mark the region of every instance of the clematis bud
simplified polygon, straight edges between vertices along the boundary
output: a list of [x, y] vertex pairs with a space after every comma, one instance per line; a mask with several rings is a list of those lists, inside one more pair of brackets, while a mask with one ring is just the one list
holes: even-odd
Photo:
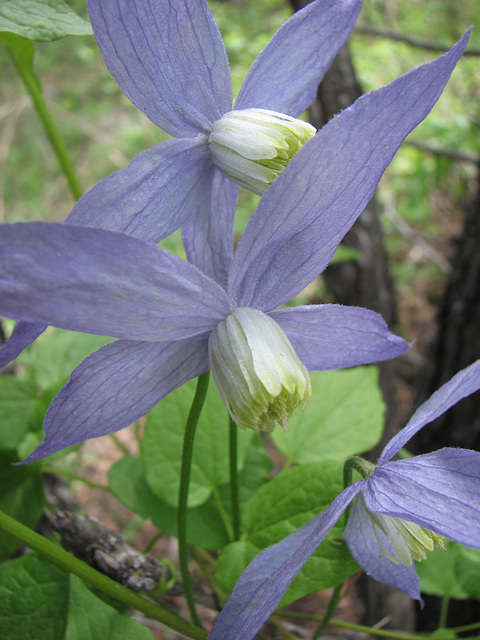
[[311, 386], [308, 371], [299, 359], [286, 335], [277, 323], [261, 311], [250, 308], [237, 308], [220, 322], [209, 337], [209, 352], [212, 372], [217, 386], [232, 418], [238, 426], [256, 431], [272, 431], [276, 422], [286, 428], [290, 417], [294, 409], [303, 407], [311, 397]]
[[227, 113], [213, 124], [208, 140], [212, 158], [216, 166], [229, 178], [257, 195], [262, 195], [303, 145], [316, 133], [315, 128], [308, 123], [277, 112], [261, 109], [251, 108]]
[[[426, 557], [426, 551], [432, 551], [436, 545], [444, 550], [443, 537], [416, 524], [399, 518], [385, 515], [368, 511], [369, 515], [372, 520], [377, 541], [387, 557], [396, 564], [401, 564], [405, 566], [411, 566], [413, 561], [423, 561]], [[395, 558], [383, 546], [377, 534], [377, 526], [389, 539]]]

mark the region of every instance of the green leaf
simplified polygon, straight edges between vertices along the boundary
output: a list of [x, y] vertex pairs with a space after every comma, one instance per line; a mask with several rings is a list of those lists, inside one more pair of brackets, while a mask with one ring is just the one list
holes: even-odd
[[0, 451], [15, 450], [25, 436], [28, 431], [30, 415], [37, 400], [37, 388], [32, 382], [21, 380], [13, 376], [4, 375], [0, 377]]
[[68, 605], [68, 617], [65, 640], [126, 640], [153, 640], [153, 635], [151, 631], [126, 614], [120, 614], [113, 608], [95, 596], [81, 580], [74, 575], [70, 575], [70, 583]]
[[[321, 464], [305, 464], [285, 470], [258, 490], [247, 504], [242, 517], [244, 530], [243, 541], [249, 546], [234, 548], [227, 547], [222, 554], [219, 564], [221, 572], [216, 576], [223, 589], [229, 593], [252, 557], [253, 547], [259, 551], [281, 540], [327, 508], [331, 502], [342, 489], [342, 465], [336, 461], [325, 461]], [[329, 533], [315, 553], [307, 562], [295, 579], [282, 600], [282, 606], [296, 599], [313, 592], [337, 585], [358, 570], [358, 566], [351, 556], [346, 546], [341, 539], [343, 530], [343, 518]], [[232, 562], [232, 569], [227, 569], [228, 562]], [[223, 560], [223, 553], [228, 555]]]
[[445, 540], [446, 550], [435, 548], [432, 552], [428, 552], [425, 560], [415, 564], [420, 581], [420, 588], [421, 592], [442, 597], [448, 597], [458, 599], [463, 599], [469, 596], [462, 587], [462, 574], [458, 569], [458, 564], [462, 547], [453, 541]]
[[[142, 442], [142, 460], [147, 480], [153, 492], [166, 503], [174, 507], [177, 505], [180, 477], [180, 470], [185, 426], [197, 382], [193, 380], [173, 392], [152, 409], [147, 416], [144, 438]], [[213, 382], [209, 386], [207, 396], [196, 431], [188, 503], [189, 507], [197, 506], [205, 502], [216, 488], [229, 481], [228, 413]], [[238, 430], [238, 469], [243, 468], [247, 451], [254, 432]]]
[[62, 0], [3, 0], [0, 4], [0, 31], [9, 32], [30, 40], [43, 42], [56, 40], [68, 35], [92, 35], [92, 29], [90, 24], [79, 16]]
[[[145, 519], [150, 519], [155, 526], [167, 535], [177, 536], [177, 509], [168, 505], [153, 494], [145, 478], [140, 458], [132, 456], [126, 456], [112, 466], [108, 474], [110, 488], [119, 501], [132, 511]], [[187, 516], [187, 543], [211, 550], [218, 550], [224, 547], [229, 541], [228, 535], [213, 501], [209, 501], [198, 507], [189, 509]]]
[[38, 637], [41, 630], [41, 640], [63, 640], [65, 629], [69, 581], [67, 573], [32, 553], [0, 564], [0, 626], [2, 640], [31, 640]]
[[348, 457], [372, 449], [379, 441], [382, 433], [384, 416], [384, 406], [378, 384], [378, 370], [374, 367], [358, 367], [348, 370], [311, 372], [312, 392], [312, 405], [301, 411], [295, 411], [291, 418], [288, 430], [276, 429], [271, 435], [276, 445], [289, 461], [303, 463], [333, 459], [344, 460]]
[[153, 636], [151, 632], [127, 615], [121, 614], [100, 599], [78, 578], [57, 567], [34, 553], [29, 554], [0, 564], [0, 627], [2, 640], [31, 640], [36, 637], [45, 640], [133, 640], [152, 640]]
[[[15, 467], [10, 464], [15, 461], [6, 456], [0, 456], [0, 509], [17, 520], [29, 527], [34, 528], [41, 516], [45, 502], [39, 464], [32, 464], [27, 466]], [[18, 540], [0, 531], [0, 560], [7, 558], [12, 554], [19, 545]]]
[[467, 597], [473, 597], [480, 601], [480, 552], [479, 550], [457, 545], [458, 549], [455, 565], [459, 582]]

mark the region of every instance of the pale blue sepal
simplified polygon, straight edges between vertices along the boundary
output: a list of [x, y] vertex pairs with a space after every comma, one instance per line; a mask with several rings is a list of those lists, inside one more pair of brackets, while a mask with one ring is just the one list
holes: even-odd
[[284, 23], [261, 52], [253, 63], [238, 94], [234, 109], [257, 108], [268, 109], [296, 117], [303, 113], [312, 103], [316, 95], [318, 84], [338, 51], [342, 46], [353, 28], [361, 6], [361, 0], [317, 0], [297, 12]]
[[40, 336], [44, 332], [48, 325], [19, 321], [16, 324], [10, 337], [0, 348], [0, 368], [5, 367], [18, 357], [20, 353]]
[[[375, 533], [372, 521], [364, 505], [362, 496], [358, 496], [353, 505], [349, 515], [348, 523], [343, 536], [352, 554], [358, 563], [365, 571], [368, 576], [382, 583], [402, 589], [409, 597], [422, 601], [420, 596], [419, 581], [414, 564], [408, 567], [401, 564], [396, 564], [386, 556], [385, 551], [394, 556], [389, 539], [378, 527]], [[383, 547], [379, 543], [379, 539]]]
[[22, 464], [43, 458], [64, 448], [84, 441], [88, 439], [113, 433], [127, 426], [144, 415], [166, 395], [187, 381], [207, 371], [209, 367], [206, 339], [159, 343], [119, 341], [106, 345], [85, 359], [72, 373], [69, 381], [56, 396], [47, 413], [44, 424], [46, 438]]
[[232, 93], [229, 66], [220, 32], [212, 16], [206, 0], [144, 0], [140, 2], [129, 0], [89, 0], [89, 12], [96, 40], [108, 68], [127, 97], [158, 126], [171, 135], [177, 137], [190, 137], [202, 132], [206, 133], [213, 122], [232, 107]]
[[100, 228], [122, 232], [155, 244], [172, 233], [194, 212], [202, 208], [209, 199], [213, 172], [218, 172], [212, 164], [205, 137], [196, 137], [166, 141], [140, 154], [124, 169], [116, 172], [105, 178], [85, 194], [76, 204], [67, 219], [70, 224]]
[[194, 266], [166, 251], [126, 235], [103, 230], [57, 223], [30, 222], [0, 225], [0, 315], [30, 322], [41, 322], [70, 330], [135, 340], [160, 341], [183, 339], [211, 331], [230, 309], [230, 302], [224, 290]]
[[389, 515], [413, 522], [424, 528], [468, 546], [480, 548], [480, 452], [462, 449], [445, 448], [434, 452], [404, 460], [387, 462], [376, 468], [364, 491], [366, 505], [369, 510]]
[[349, 367], [394, 358], [408, 351], [410, 347], [406, 341], [390, 332], [383, 318], [375, 312], [359, 307], [352, 307], [332, 304], [308, 305], [271, 311], [268, 315], [274, 319], [283, 329], [291, 342], [297, 354], [308, 370], [327, 370]]
[[222, 174], [212, 165], [208, 175], [211, 176], [211, 181], [198, 200], [197, 206], [192, 208], [191, 214], [184, 223], [182, 229], [182, 237], [187, 257], [189, 261], [226, 289], [228, 276], [233, 256], [234, 239], [233, 234], [233, 222], [238, 196], [238, 186]]
[[264, 550], [251, 562], [238, 581], [227, 603], [219, 615], [207, 640], [252, 640], [265, 621], [275, 610], [291, 582], [331, 529], [341, 516], [354, 497], [360, 492], [365, 481], [360, 481], [349, 487], [338, 496], [326, 510], [278, 543]]

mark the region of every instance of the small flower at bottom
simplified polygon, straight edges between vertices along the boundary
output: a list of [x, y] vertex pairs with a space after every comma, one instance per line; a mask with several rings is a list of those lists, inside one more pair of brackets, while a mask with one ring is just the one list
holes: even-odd
[[308, 371], [302, 363], [284, 332], [274, 320], [259, 310], [246, 308], [237, 308], [219, 323], [209, 337], [209, 351], [213, 377], [232, 418], [238, 426], [256, 431], [273, 431], [276, 422], [286, 428], [290, 417], [295, 408], [302, 408], [311, 397], [311, 386]]
[[[403, 519], [369, 511], [363, 504], [372, 524], [376, 541], [386, 557], [393, 562], [407, 567], [411, 566], [413, 561], [421, 561], [426, 559], [426, 551], [432, 551], [435, 546], [444, 549], [443, 536], [434, 533], [412, 522]], [[388, 538], [391, 548], [392, 554], [385, 548], [377, 531], [381, 531]], [[363, 499], [361, 495], [356, 499], [361, 502]]]
[[209, 636], [209, 640], [251, 640], [276, 608], [295, 577], [348, 507], [354, 501], [343, 537], [353, 556], [366, 573], [380, 582], [398, 587], [411, 597], [420, 600], [419, 582], [413, 561], [425, 559], [425, 551], [441, 545], [443, 536], [465, 545], [480, 549], [480, 452], [446, 448], [432, 453], [397, 461], [391, 460], [416, 433], [462, 399], [480, 389], [480, 359], [455, 376], [435, 393], [418, 409], [409, 422], [385, 447], [376, 466], [361, 459], [354, 466], [363, 477], [340, 493], [327, 509], [278, 543], [263, 550], [248, 566], [238, 581]]

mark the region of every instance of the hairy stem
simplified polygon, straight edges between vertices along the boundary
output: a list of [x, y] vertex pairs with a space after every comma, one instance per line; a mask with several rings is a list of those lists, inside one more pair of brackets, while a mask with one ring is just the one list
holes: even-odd
[[341, 597], [342, 588], [344, 583], [340, 583], [342, 584], [336, 586], [332, 595], [329, 602], [327, 610], [322, 620], [316, 630], [311, 640], [318, 640], [327, 626], [330, 622], [336, 609]]

